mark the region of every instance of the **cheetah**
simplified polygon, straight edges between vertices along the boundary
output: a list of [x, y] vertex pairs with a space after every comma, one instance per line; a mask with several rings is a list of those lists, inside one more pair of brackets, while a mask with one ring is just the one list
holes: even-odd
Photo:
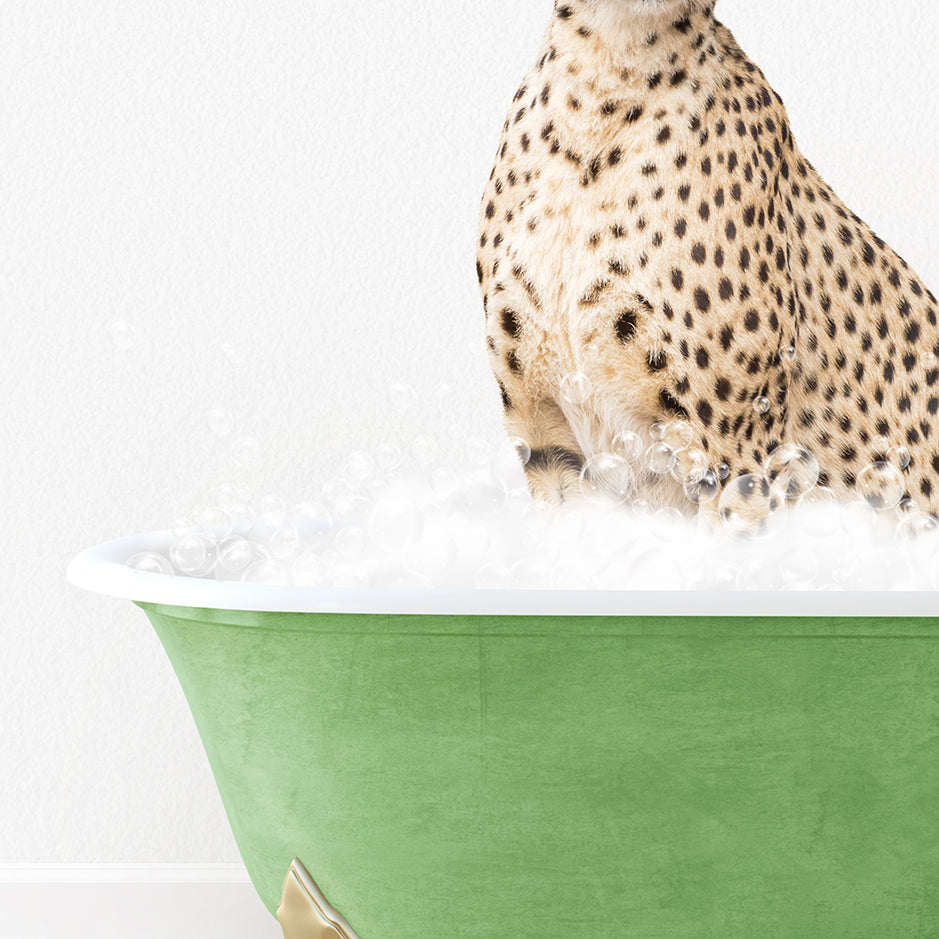
[[[849, 499], [865, 466], [887, 462], [889, 452], [904, 453], [901, 486], [923, 513], [939, 515], [939, 332], [936, 298], [902, 259], [839, 199], [797, 147], [782, 99], [715, 16], [713, 0], [557, 0], [542, 50], [514, 97], [482, 204], [477, 259], [490, 360], [502, 397], [507, 432], [532, 446], [525, 472], [531, 496], [555, 504], [578, 499], [584, 465], [599, 454], [623, 454], [623, 439], [654, 446], [650, 429], [678, 419], [721, 479], [760, 478], [768, 456], [786, 442], [798, 442], [814, 453], [821, 467], [820, 484]], [[644, 472], [631, 483], [645, 503], [695, 512], [673, 475]]]

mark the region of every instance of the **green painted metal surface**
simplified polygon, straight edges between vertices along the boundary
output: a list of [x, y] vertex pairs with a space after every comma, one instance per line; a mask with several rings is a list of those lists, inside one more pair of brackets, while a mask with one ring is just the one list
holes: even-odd
[[298, 856], [362, 939], [530, 939], [656, 937], [939, 937], [939, 620], [683, 619], [389, 616], [245, 613], [143, 605], [159, 635], [187, 696], [246, 865], [265, 905], [274, 911], [291, 858]]

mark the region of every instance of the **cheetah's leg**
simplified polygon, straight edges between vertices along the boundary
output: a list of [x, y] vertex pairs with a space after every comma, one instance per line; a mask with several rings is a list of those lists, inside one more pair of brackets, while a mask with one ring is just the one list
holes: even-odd
[[585, 460], [575, 435], [561, 409], [555, 401], [545, 397], [526, 399], [516, 394], [506, 409], [505, 424], [508, 435], [524, 439], [531, 446], [531, 456], [524, 468], [529, 490], [533, 499], [543, 501], [553, 506], [577, 501], [581, 498], [580, 477]]

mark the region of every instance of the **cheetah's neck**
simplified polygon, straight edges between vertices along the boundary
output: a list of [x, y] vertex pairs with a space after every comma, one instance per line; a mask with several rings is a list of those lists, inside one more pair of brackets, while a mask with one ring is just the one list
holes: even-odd
[[720, 52], [720, 45], [714, 41], [719, 27], [711, 3], [701, 4], [693, 0], [685, 4], [664, 3], [662, 12], [635, 13], [630, 4], [617, 0], [557, 0], [554, 16], [547, 37], [547, 58], [562, 66], [572, 79], [584, 82], [592, 91], [615, 82], [654, 89], [660, 84], [665, 85], [677, 75], [703, 78], [708, 74]]

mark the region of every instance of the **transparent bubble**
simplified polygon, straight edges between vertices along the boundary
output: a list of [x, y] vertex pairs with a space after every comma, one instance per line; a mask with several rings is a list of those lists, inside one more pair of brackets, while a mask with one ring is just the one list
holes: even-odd
[[439, 524], [426, 528], [420, 540], [411, 550], [409, 556], [409, 564], [412, 568], [425, 572], [428, 576], [439, 578], [451, 572], [457, 560], [457, 551], [453, 536], [448, 525]]
[[196, 524], [210, 540], [217, 541], [229, 535], [233, 531], [232, 519], [229, 513], [216, 506], [211, 506], [198, 511], [194, 518]]
[[335, 514], [347, 514], [356, 493], [352, 484], [346, 479], [339, 477], [334, 477], [323, 484], [322, 495], [327, 505]]
[[531, 447], [527, 441], [519, 437], [511, 437], [500, 443], [493, 457], [491, 466], [493, 475], [496, 479], [507, 482], [516, 480], [520, 484], [524, 483], [524, 474], [523, 467], [528, 464], [532, 452]]
[[174, 575], [173, 564], [164, 556], [155, 552], [139, 552], [130, 557], [126, 562], [126, 566], [142, 572], [166, 575]]
[[289, 514], [290, 523], [295, 527], [305, 542], [314, 550], [322, 550], [330, 543], [333, 531], [333, 523], [326, 506], [320, 503], [308, 502], [302, 502], [292, 508]]
[[767, 477], [749, 474], [737, 478], [727, 484], [721, 496], [719, 505], [720, 517], [726, 529], [735, 535], [755, 537], [766, 533], [769, 521], [785, 506], [784, 498], [774, 488]]
[[217, 408], [209, 411], [206, 416], [210, 431], [215, 436], [220, 438], [228, 436], [233, 432], [235, 425], [235, 420], [231, 411], [223, 408]]
[[389, 443], [384, 443], [377, 448], [376, 455], [376, 460], [378, 465], [383, 471], [388, 472], [394, 471], [402, 466], [404, 459], [401, 449], [396, 445]]
[[719, 462], [715, 468], [717, 474], [720, 481], [723, 482], [729, 478], [731, 470], [729, 465], [724, 462]]
[[841, 529], [841, 507], [835, 491], [826, 487], [816, 486], [798, 499], [798, 526], [807, 533], [819, 538], [831, 537]]
[[707, 468], [703, 472], [688, 474], [683, 483], [684, 492], [689, 501], [697, 505], [705, 504], [714, 500], [720, 492], [721, 486], [717, 475], [714, 470]]
[[905, 492], [905, 484], [901, 471], [890, 463], [878, 462], [864, 468], [858, 476], [856, 487], [858, 494], [874, 509], [879, 511], [892, 509], [898, 506]]
[[876, 511], [865, 501], [852, 501], [842, 505], [839, 514], [839, 519], [842, 530], [859, 546], [875, 527], [877, 520]]
[[930, 351], [923, 356], [922, 361], [923, 366], [926, 370], [931, 371], [939, 368], [939, 356], [936, 355], [935, 351]]
[[918, 505], [912, 498], [904, 498], [897, 507], [896, 511], [898, 516], [902, 519], [904, 517], [912, 513], [918, 513], [920, 510]]
[[794, 363], [797, 357], [796, 347], [792, 344], [785, 346], [780, 350], [780, 356], [781, 360], [784, 365], [790, 365]]
[[901, 470], [907, 469], [910, 465], [912, 461], [912, 455], [909, 449], [905, 446], [899, 445], [890, 448], [887, 453], [887, 460], [892, 464]]
[[412, 454], [415, 461], [419, 466], [428, 466], [439, 460], [441, 456], [440, 448], [436, 440], [432, 437], [425, 435], [420, 435], [414, 439], [411, 449]]
[[632, 431], [625, 431], [617, 434], [613, 439], [612, 444], [612, 451], [619, 453], [626, 459], [631, 462], [636, 462], [641, 459], [644, 449], [644, 445], [641, 437], [636, 433]]
[[771, 402], [766, 396], [760, 396], [753, 400], [753, 408], [759, 415], [767, 415], [771, 409]]
[[[924, 539], [930, 539], [934, 541], [939, 541], [939, 521], [933, 516], [917, 510], [906, 514], [899, 523], [896, 530], [897, 540], [901, 543], [917, 542], [918, 548]], [[939, 547], [939, 544], [930, 546]]]
[[278, 526], [284, 523], [286, 515], [286, 504], [282, 498], [275, 494], [267, 494], [260, 499], [258, 503], [258, 518], [263, 524], [271, 526]]
[[494, 563], [487, 563], [480, 567], [475, 576], [475, 588], [481, 590], [500, 590], [513, 588], [515, 584], [511, 569], [505, 565]]
[[693, 476], [699, 479], [708, 469], [708, 460], [706, 455], [701, 449], [687, 447], [677, 451], [670, 472], [676, 481], [684, 484], [685, 480]]
[[232, 531], [240, 534], [244, 534], [252, 528], [256, 517], [256, 512], [250, 504], [246, 503], [234, 503], [227, 509], [229, 517], [231, 521]]
[[348, 525], [343, 527], [336, 533], [335, 544], [338, 551], [345, 559], [353, 559], [363, 554], [367, 545], [367, 537], [365, 531], [358, 526]]
[[335, 567], [330, 574], [331, 585], [338, 588], [353, 589], [361, 589], [369, 587], [370, 583], [369, 572], [355, 565], [345, 564]]
[[348, 459], [344, 468], [343, 475], [354, 482], [364, 482], [372, 477], [376, 471], [376, 463], [372, 456], [364, 451], [360, 450], [352, 453]]
[[675, 451], [664, 442], [660, 442], [654, 444], [647, 449], [645, 456], [645, 462], [648, 468], [653, 472], [659, 475], [665, 475], [670, 472], [675, 462]]
[[536, 559], [526, 558], [514, 563], [510, 569], [513, 586], [522, 589], [543, 589], [547, 587], [550, 575], [550, 568], [544, 563]]
[[218, 567], [223, 570], [234, 573], [244, 570], [254, 559], [254, 553], [250, 544], [244, 537], [232, 536], [220, 542], [217, 549]]
[[465, 453], [468, 463], [472, 466], [479, 467], [488, 465], [492, 456], [490, 444], [484, 438], [477, 436], [470, 436], [465, 443]]
[[403, 382], [396, 382], [389, 387], [389, 402], [393, 411], [399, 414], [403, 414], [410, 410], [414, 403], [416, 398], [416, 392], [412, 386]]
[[780, 489], [787, 499], [795, 501], [813, 489], [817, 485], [820, 474], [820, 469], [817, 459], [808, 449], [796, 444], [788, 443], [775, 448], [765, 461], [764, 470], [766, 477]]
[[408, 500], [394, 497], [387, 497], [378, 501], [372, 509], [368, 527], [369, 533], [374, 543], [384, 550], [392, 553], [402, 551], [417, 543], [423, 531], [424, 519], [418, 507]]
[[293, 581], [297, 586], [324, 586], [327, 582], [327, 576], [326, 565], [323, 559], [319, 554], [312, 552], [305, 552], [296, 557], [291, 566], [291, 570]]
[[214, 562], [214, 552], [210, 543], [201, 533], [182, 534], [172, 541], [169, 556], [174, 567], [181, 573], [191, 576], [201, 576], [207, 573], [212, 569]]
[[274, 558], [281, 561], [291, 561], [301, 553], [306, 546], [296, 528], [288, 525], [278, 529], [270, 538], [270, 549]]
[[458, 475], [448, 467], [442, 466], [434, 469], [431, 475], [431, 483], [434, 493], [438, 496], [444, 498], [450, 498], [457, 492], [460, 486], [460, 481]]
[[251, 564], [242, 574], [242, 582], [253, 584], [278, 585], [286, 585], [290, 583], [290, 571], [286, 565], [270, 559], [259, 559]]
[[487, 478], [476, 478], [467, 483], [460, 494], [459, 507], [471, 517], [478, 518], [488, 518], [500, 513], [507, 501], [507, 490], [503, 483]]
[[791, 549], [784, 553], [779, 562], [780, 572], [787, 586], [791, 588], [806, 589], [812, 586], [818, 574], [819, 566], [818, 559], [813, 551], [805, 546], [801, 546], [796, 549]]
[[580, 476], [580, 487], [582, 495], [590, 502], [600, 505], [621, 504], [625, 502], [631, 489], [632, 475], [628, 462], [622, 457], [611, 453], [599, 453], [587, 460], [582, 469]]
[[256, 463], [260, 455], [260, 442], [255, 438], [251, 436], [242, 436], [237, 438], [232, 442], [231, 449], [232, 458], [237, 465], [244, 467], [248, 467]]
[[688, 421], [682, 420], [675, 420], [666, 424], [664, 440], [673, 449], [677, 451], [690, 447], [694, 440], [694, 434], [692, 426]]
[[239, 367], [244, 365], [248, 360], [248, 355], [245, 349], [233, 342], [227, 342], [222, 345], [222, 351], [225, 357], [231, 364]]
[[124, 321], [113, 321], [109, 327], [109, 337], [113, 346], [120, 351], [128, 351], [136, 345], [136, 329], [131, 325]]
[[892, 446], [889, 440], [886, 436], [876, 436], [871, 442], [874, 452], [879, 453], [886, 454]]
[[577, 372], [563, 377], [560, 384], [560, 396], [562, 401], [570, 405], [577, 406], [584, 404], [590, 396], [592, 391], [591, 384], [587, 376], [580, 372]]
[[666, 424], [661, 421], [655, 421], [650, 428], [650, 436], [655, 441], [663, 441], [665, 438], [667, 430]]

